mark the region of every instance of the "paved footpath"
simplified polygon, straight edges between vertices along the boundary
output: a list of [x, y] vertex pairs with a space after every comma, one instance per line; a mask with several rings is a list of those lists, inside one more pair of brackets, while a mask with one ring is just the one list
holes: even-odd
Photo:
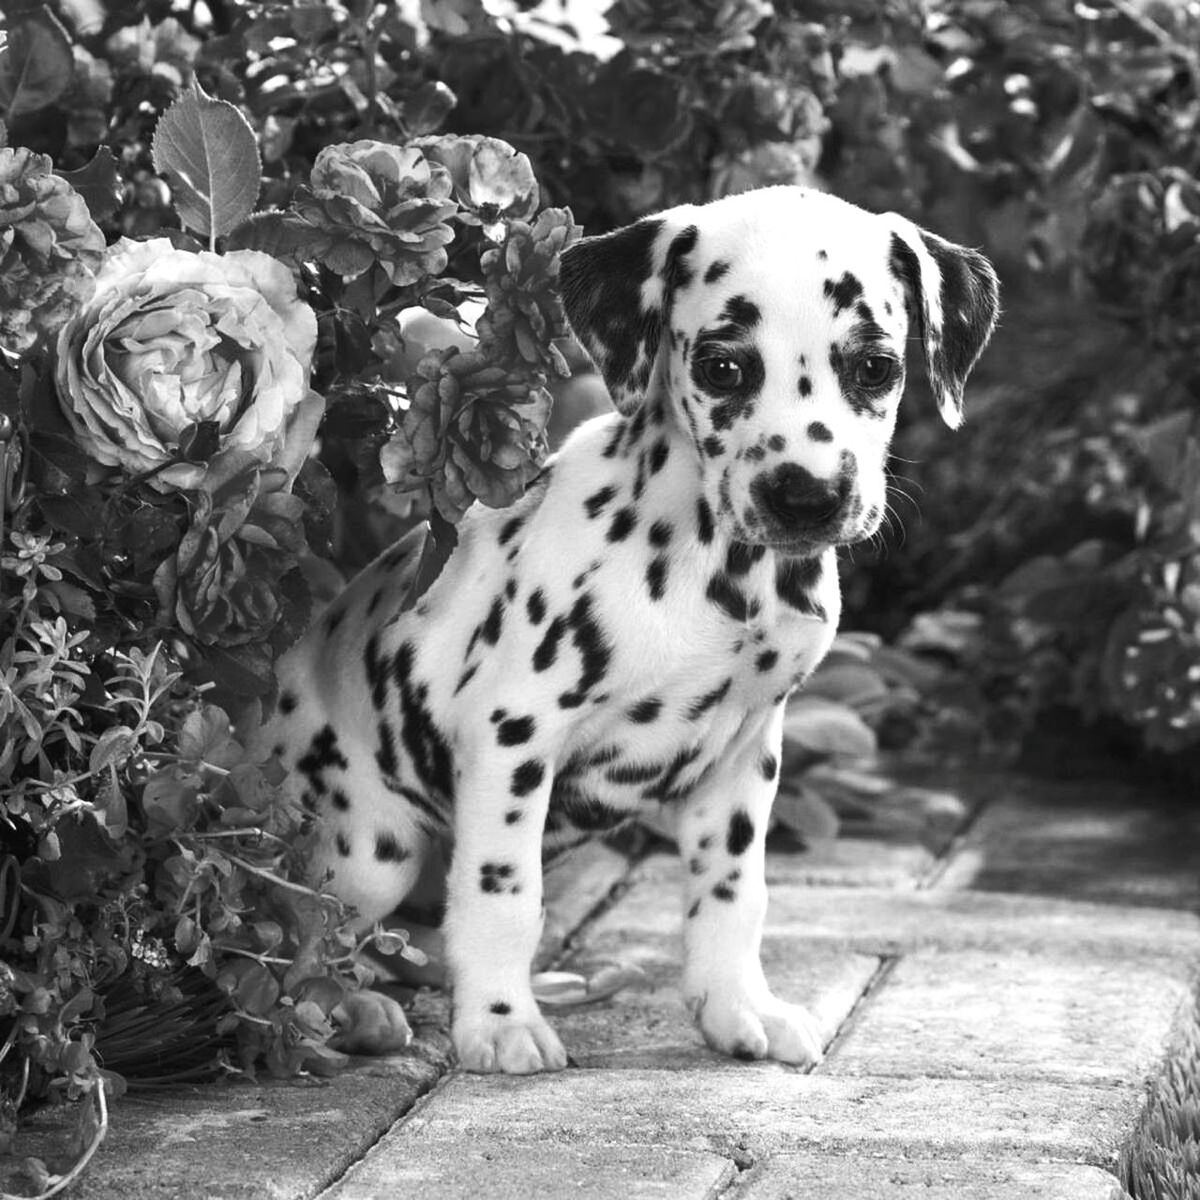
[[76, 1196], [87, 1198], [312, 1197], [326, 1200], [561, 1197], [756, 1200], [907, 1200], [1116, 1200], [1124, 1195], [1113, 1172], [1164, 1057], [1195, 1019], [1200, 935], [1200, 811], [1157, 803], [1151, 790], [1104, 783], [1049, 784], [1007, 775], [932, 794], [915, 789], [889, 798], [820, 849], [769, 855], [770, 906], [763, 958], [778, 993], [811, 1005], [825, 1034], [826, 1058], [814, 1071], [724, 1060], [705, 1049], [684, 1014], [678, 992], [679, 868], [671, 856], [655, 854], [636, 864], [597, 844], [552, 875], [544, 960], [584, 972], [610, 960], [642, 967], [649, 986], [554, 1018], [574, 1064], [553, 1077], [469, 1077], [449, 1068], [442, 1000], [423, 996], [416, 1007], [418, 1038], [411, 1053], [364, 1063], [332, 1081], [200, 1089], [119, 1102], [111, 1134]]

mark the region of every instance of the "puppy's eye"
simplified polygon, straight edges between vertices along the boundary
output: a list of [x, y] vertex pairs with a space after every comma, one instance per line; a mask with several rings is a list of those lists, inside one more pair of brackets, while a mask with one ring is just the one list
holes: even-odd
[[742, 368], [735, 360], [727, 356], [716, 356], [699, 360], [697, 370], [704, 384], [713, 391], [721, 392], [734, 390], [741, 385], [743, 377]]
[[886, 387], [894, 381], [898, 367], [896, 360], [886, 355], [869, 355], [859, 360], [855, 368], [855, 382], [860, 386], [867, 389], [876, 390]]

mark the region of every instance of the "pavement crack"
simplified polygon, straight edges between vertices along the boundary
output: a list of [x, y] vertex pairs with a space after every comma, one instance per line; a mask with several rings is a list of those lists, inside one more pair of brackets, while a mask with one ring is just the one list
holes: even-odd
[[[900, 955], [880, 955], [879, 963], [839, 1025], [826, 1049], [822, 1063], [829, 1060], [849, 1035], [857, 1021], [858, 1015], [872, 994], [884, 984], [896, 967]], [[819, 1072], [821, 1064], [817, 1065], [809, 1069], [809, 1073]]]

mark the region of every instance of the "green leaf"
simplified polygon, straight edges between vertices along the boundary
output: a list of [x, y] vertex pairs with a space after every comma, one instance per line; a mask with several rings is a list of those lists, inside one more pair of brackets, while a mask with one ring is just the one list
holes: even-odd
[[107, 146], [100, 146], [87, 164], [75, 170], [56, 169], [55, 173], [67, 181], [84, 200], [93, 219], [98, 222], [112, 215], [120, 204], [123, 192], [123, 186], [116, 158]]
[[61, 97], [71, 83], [74, 72], [74, 60], [69, 38], [65, 30], [48, 8], [42, 6], [19, 16], [10, 26], [8, 40], [0, 54], [0, 105], [6, 109], [8, 119], [43, 109]]
[[242, 249], [258, 250], [278, 258], [305, 258], [328, 242], [330, 236], [290, 213], [274, 210], [251, 215], [230, 232], [226, 246], [227, 250]]
[[837, 815], [829, 804], [815, 791], [802, 785], [781, 786], [772, 809], [774, 821], [807, 842], [835, 838], [840, 824]]
[[785, 719], [784, 740], [797, 744], [810, 752], [845, 758], [865, 758], [874, 755], [877, 745], [874, 733], [858, 714], [845, 705], [816, 697], [802, 696], [792, 702]]
[[197, 83], [165, 112], [155, 128], [152, 145], [154, 168], [166, 177], [173, 187], [175, 206], [185, 226], [214, 241], [239, 226], [253, 212], [261, 182], [261, 167], [255, 134], [241, 111], [235, 105], [209, 97]]
[[457, 529], [442, 517], [436, 509], [430, 513], [429, 528], [426, 534], [417, 568], [413, 576], [413, 580], [401, 606], [401, 611], [406, 611], [414, 607], [420, 598], [436, 580], [457, 543]]

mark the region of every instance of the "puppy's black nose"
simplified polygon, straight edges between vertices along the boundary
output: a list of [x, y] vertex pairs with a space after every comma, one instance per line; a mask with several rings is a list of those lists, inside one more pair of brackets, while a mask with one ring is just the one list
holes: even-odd
[[784, 463], [758, 481], [754, 489], [758, 503], [780, 522], [790, 527], [819, 527], [832, 522], [842, 509], [849, 491], [849, 480], [844, 477], [839, 481], [818, 479], [803, 467], [793, 463]]

